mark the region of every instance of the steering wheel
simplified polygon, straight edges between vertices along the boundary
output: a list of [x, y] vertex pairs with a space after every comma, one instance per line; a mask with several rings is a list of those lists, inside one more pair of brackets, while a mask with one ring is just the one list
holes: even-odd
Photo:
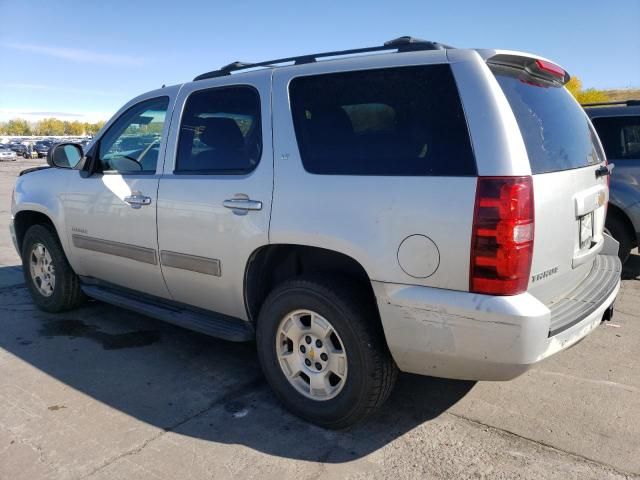
[[139, 159], [142, 167], [142, 162], [147, 153], [157, 144], [159, 144], [159, 139], [156, 138], [146, 147], [139, 157]]

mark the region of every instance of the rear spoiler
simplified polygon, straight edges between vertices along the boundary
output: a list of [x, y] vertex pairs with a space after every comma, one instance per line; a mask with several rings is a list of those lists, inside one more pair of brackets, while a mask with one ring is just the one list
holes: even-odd
[[558, 65], [548, 60], [542, 58], [530, 57], [524, 55], [509, 53], [499, 53], [486, 59], [486, 62], [491, 65], [497, 65], [510, 67], [524, 70], [529, 74], [534, 77], [563, 85], [567, 83], [571, 78], [568, 72]]

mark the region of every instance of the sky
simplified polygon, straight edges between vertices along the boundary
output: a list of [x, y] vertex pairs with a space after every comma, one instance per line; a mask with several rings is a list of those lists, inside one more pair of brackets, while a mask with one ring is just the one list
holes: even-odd
[[466, 48], [503, 48], [533, 52], [553, 60], [581, 79], [585, 88], [640, 88], [640, 0], [433, 1], [429, 0], [382, 2], [362, 0], [281, 2], [277, 1], [156, 0], [81, 0], [0, 0], [0, 121], [18, 117], [30, 120], [53, 116], [66, 120], [94, 121], [108, 118], [132, 97], [161, 86], [189, 81], [198, 74], [218, 68], [235, 60], [254, 61], [315, 52], [373, 46], [404, 34]]

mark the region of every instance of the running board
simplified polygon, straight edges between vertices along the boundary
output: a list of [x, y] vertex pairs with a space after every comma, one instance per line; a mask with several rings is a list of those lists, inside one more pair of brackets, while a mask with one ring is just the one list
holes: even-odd
[[169, 304], [145, 299], [139, 295], [135, 297], [127, 293], [95, 285], [81, 284], [82, 291], [88, 296], [97, 300], [130, 310], [156, 319], [211, 336], [234, 342], [241, 342], [253, 340], [255, 336], [254, 329], [249, 322], [236, 318], [213, 312], [192, 310], [185, 306]]

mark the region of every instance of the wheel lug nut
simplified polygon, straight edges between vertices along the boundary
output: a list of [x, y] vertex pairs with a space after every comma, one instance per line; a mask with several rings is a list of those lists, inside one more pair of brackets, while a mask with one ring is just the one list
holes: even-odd
[[323, 361], [327, 361], [328, 359], [328, 355], [325, 353], [321, 353], [320, 357]]
[[322, 346], [322, 341], [318, 339], [317, 341], [316, 339], [316, 347], [321, 348]]
[[307, 344], [311, 344], [311, 340], [312, 341], [310, 336], [306, 336], [305, 339], [305, 340]]
[[305, 358], [305, 363], [307, 366], [311, 366], [311, 361], [307, 358], [306, 360]]
[[304, 345], [300, 345], [300, 351], [303, 353], [307, 352], [306, 351], [306, 347]]
[[320, 363], [316, 362], [315, 365], [315, 366], [317, 370], [321, 370], [322, 369], [322, 365]]

